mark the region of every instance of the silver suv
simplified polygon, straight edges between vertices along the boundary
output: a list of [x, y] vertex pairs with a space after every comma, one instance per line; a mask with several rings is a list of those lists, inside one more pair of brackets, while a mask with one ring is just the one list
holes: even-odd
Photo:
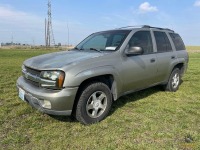
[[188, 64], [188, 53], [186, 52], [184, 44], [180, 36], [172, 30], [168, 29], [153, 27], [145, 25], [138, 27], [125, 27], [118, 29], [94, 33], [89, 36], [85, 39], [72, 50], [52, 53], [34, 57], [25, 61], [22, 66], [22, 75], [17, 81], [17, 85], [20, 98], [42, 112], [55, 115], [74, 115], [77, 120], [84, 124], [89, 124], [101, 121], [107, 116], [111, 108], [113, 102], [123, 95], [157, 85], [162, 85], [165, 90], [173, 92], [177, 91], [180, 84], [180, 80], [187, 68]]

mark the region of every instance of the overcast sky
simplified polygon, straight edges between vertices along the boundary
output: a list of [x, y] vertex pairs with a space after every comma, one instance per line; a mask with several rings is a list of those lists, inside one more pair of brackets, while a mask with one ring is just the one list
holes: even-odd
[[[164, 1], [152, 0], [147, 1], [139, 0], [87, 0], [52, 0], [52, 21], [55, 38], [56, 43], [60, 42], [63, 44], [67, 44], [67, 33], [68, 35], [67, 24], [69, 27], [70, 44], [74, 45], [80, 42], [85, 37], [93, 32], [126, 26], [135, 25], [148, 25], [169, 28], [174, 30], [182, 36], [186, 45], [200, 45], [200, 0], [168, 0]], [[12, 36], [15, 43], [16, 42], [30, 44], [44, 44], [44, 21], [47, 16], [47, 0], [0, 0], [0, 42], [11, 42]]]

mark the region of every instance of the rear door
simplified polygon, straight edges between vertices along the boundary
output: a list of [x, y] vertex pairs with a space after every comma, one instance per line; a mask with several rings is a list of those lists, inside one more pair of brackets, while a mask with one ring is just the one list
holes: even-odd
[[177, 57], [175, 52], [174, 52], [169, 39], [169, 35], [165, 33], [167, 32], [162, 31], [158, 31], [154, 30], [153, 32], [155, 39], [157, 50], [156, 56], [157, 58], [157, 78], [158, 82], [162, 82], [167, 80], [169, 74], [170, 68], [171, 70], [171, 65], [174, 59], [175, 60]]

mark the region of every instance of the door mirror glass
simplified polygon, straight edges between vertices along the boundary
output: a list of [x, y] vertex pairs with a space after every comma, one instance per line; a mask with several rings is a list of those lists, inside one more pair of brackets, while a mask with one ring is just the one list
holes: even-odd
[[142, 47], [138, 47], [134, 46], [135, 47], [131, 47], [126, 51], [126, 55], [129, 56], [135, 55], [139, 55], [143, 54], [144, 51], [143, 51]]

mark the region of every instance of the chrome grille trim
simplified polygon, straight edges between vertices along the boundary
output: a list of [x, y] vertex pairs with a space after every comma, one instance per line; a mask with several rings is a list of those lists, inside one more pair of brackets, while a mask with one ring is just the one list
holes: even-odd
[[32, 73], [27, 72], [24, 70], [22, 70], [22, 73], [25, 78], [32, 81], [39, 83], [40, 81], [40, 77], [39, 77], [36, 75], [30, 74]]
[[40, 76], [41, 71], [27, 67], [25, 65], [24, 69], [27, 70], [25, 71], [33, 75]]
[[56, 81], [47, 80], [47, 79], [40, 78], [40, 75], [41, 71], [38, 71], [30, 68], [26, 69], [28, 67], [25, 67], [25, 69], [22, 69], [22, 74], [27, 80], [32, 81], [29, 83], [32, 83], [34, 85], [39, 85], [37, 86], [43, 85], [43, 87], [49, 87], [56, 86]]

